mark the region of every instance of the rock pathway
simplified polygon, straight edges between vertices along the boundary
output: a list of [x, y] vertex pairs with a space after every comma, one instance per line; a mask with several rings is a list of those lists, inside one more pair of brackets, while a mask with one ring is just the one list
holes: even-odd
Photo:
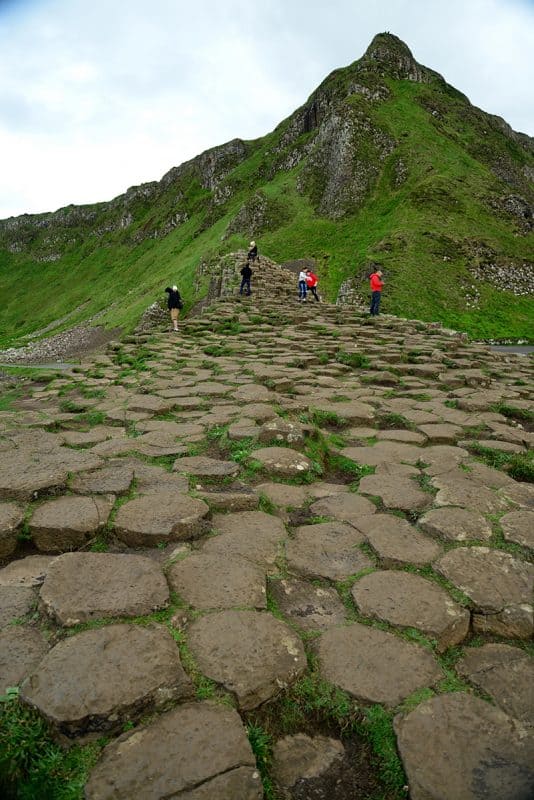
[[[225, 298], [180, 325], [180, 332], [127, 337], [19, 401], [16, 410], [0, 412], [0, 683], [20, 687], [20, 701], [36, 709], [62, 735], [75, 742], [105, 731], [109, 739], [88, 779], [84, 795], [90, 800], [175, 797], [181, 800], [253, 800], [263, 797], [260, 775], [246, 734], [255, 717], [309, 679], [340, 690], [358, 711], [379, 703], [393, 723], [411, 798], [526, 800], [533, 795], [533, 686], [534, 487], [525, 480], [532, 443], [532, 370], [529, 358], [493, 352], [439, 326], [385, 316], [371, 321], [362, 313], [325, 304], [297, 305], [292, 278], [273, 267], [274, 299]], [[321, 786], [336, 786], [340, 799], [355, 744], [340, 730], [338, 740], [312, 724], [285, 729], [274, 728], [271, 777], [283, 798], [323, 797]], [[516, 473], [494, 468], [515, 463]]]

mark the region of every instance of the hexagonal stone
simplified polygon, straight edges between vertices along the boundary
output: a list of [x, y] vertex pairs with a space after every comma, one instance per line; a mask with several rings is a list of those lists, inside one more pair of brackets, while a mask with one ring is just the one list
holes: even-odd
[[307, 457], [291, 448], [281, 447], [267, 447], [254, 450], [249, 460], [255, 461], [260, 463], [264, 471], [276, 475], [283, 477], [293, 477], [304, 475], [311, 467], [311, 462]]
[[278, 417], [265, 422], [261, 427], [258, 438], [260, 442], [265, 443], [274, 441], [283, 442], [293, 445], [303, 444], [304, 438], [304, 431], [302, 425]]
[[164, 399], [155, 395], [147, 394], [142, 394], [138, 395], [131, 395], [128, 400], [128, 409], [132, 411], [145, 412], [157, 414], [163, 414], [170, 411], [174, 405], [174, 401]]
[[92, 771], [85, 788], [85, 797], [89, 800], [118, 800], [176, 798], [184, 800], [260, 800], [263, 796], [260, 777], [245, 730], [237, 712], [225, 706], [208, 703], [187, 703], [161, 715], [149, 725], [137, 728], [120, 737], [105, 748], [100, 759]]
[[225, 560], [237, 556], [244, 558], [256, 564], [266, 570], [273, 567], [278, 553], [280, 543], [287, 535], [286, 529], [280, 519], [264, 512], [257, 511], [226, 514], [215, 514], [213, 518], [213, 529], [218, 535], [208, 539], [202, 548], [202, 552], [212, 555], [216, 555]]
[[43, 581], [47, 570], [50, 564], [54, 560], [55, 556], [28, 556], [22, 559], [12, 562], [1, 570], [0, 568], [0, 586], [13, 586], [30, 587], [39, 586]]
[[415, 510], [420, 510], [431, 504], [432, 497], [429, 493], [422, 491], [414, 480], [397, 475], [368, 475], [361, 479], [359, 485], [359, 492], [380, 497], [384, 506], [388, 508], [408, 511]]
[[171, 566], [168, 572], [168, 578], [171, 588], [190, 605], [198, 609], [215, 609], [219, 610], [237, 607], [249, 607], [261, 609], [266, 607], [265, 573], [257, 566], [245, 559], [234, 555], [230, 558], [223, 559], [218, 555], [213, 555], [203, 552], [193, 554]]
[[343, 760], [345, 749], [341, 741], [321, 736], [311, 737], [304, 734], [291, 735], [277, 741], [273, 749], [273, 775], [277, 784], [284, 789], [291, 789], [297, 782], [308, 781], [322, 775], [331, 767], [334, 762]]
[[364, 616], [383, 621], [400, 628], [407, 627], [414, 628], [437, 641], [438, 653], [462, 641], [469, 631], [470, 616], [469, 611], [453, 601], [446, 591], [436, 584], [417, 575], [398, 571], [378, 571], [363, 577], [354, 584], [351, 591], [357, 608]]
[[410, 463], [415, 464], [420, 459], [422, 459], [425, 452], [419, 447], [413, 445], [400, 442], [384, 441], [379, 441], [376, 445], [372, 446], [356, 447], [350, 447], [344, 448], [341, 452], [342, 455], [360, 464], [375, 466], [384, 463]]
[[52, 649], [21, 687], [21, 699], [35, 708], [62, 732], [70, 736], [89, 731], [116, 730], [128, 719], [136, 719], [145, 711], [161, 708], [173, 700], [187, 696], [191, 693], [192, 684], [182, 668], [176, 644], [166, 629], [158, 625], [147, 626], [122, 624], [115, 624], [82, 632], [63, 640]]
[[4, 559], [13, 553], [17, 545], [17, 530], [24, 520], [24, 508], [13, 502], [0, 502], [0, 559]]
[[59, 553], [81, 547], [91, 538], [106, 524], [113, 505], [113, 499], [101, 497], [64, 496], [44, 503], [37, 507], [29, 522], [29, 527], [33, 541], [39, 551]]
[[523, 508], [534, 510], [534, 485], [514, 481], [514, 482], [498, 490], [498, 495], [514, 503]]
[[0, 585], [0, 629], [12, 624], [14, 620], [20, 619], [28, 614], [36, 605], [37, 596], [33, 589], [25, 586], [4, 586]]
[[460, 506], [484, 514], [494, 514], [499, 513], [507, 509], [508, 505], [505, 500], [492, 490], [482, 485], [478, 481], [469, 479], [469, 473], [464, 473], [458, 470], [454, 470], [437, 476], [432, 479], [432, 483], [439, 490], [435, 498], [435, 504], [441, 506]]
[[103, 617], [122, 617], [146, 615], [168, 606], [169, 592], [166, 580], [159, 566], [151, 559], [135, 555], [98, 553], [68, 553], [56, 558], [50, 566], [40, 591], [41, 604], [47, 614], [59, 624], [68, 627]]
[[19, 625], [6, 628], [0, 632], [0, 693], [4, 694], [7, 688], [18, 686], [31, 671], [35, 669], [48, 650], [48, 644], [39, 629]]
[[120, 507], [114, 522], [114, 529], [117, 536], [129, 546], [138, 547], [154, 547], [161, 542], [191, 539], [201, 535], [205, 529], [205, 521], [209, 513], [209, 508], [204, 501], [172, 491], [160, 491], [131, 500]]
[[534, 630], [532, 599], [532, 593], [534, 586], [534, 565], [517, 559], [502, 551], [481, 547], [462, 548], [449, 551], [435, 563], [434, 568], [472, 599], [476, 612], [473, 616], [473, 627], [479, 632], [489, 632], [508, 637], [529, 638]]
[[502, 527], [504, 539], [516, 543], [529, 548], [534, 549], [534, 512], [526, 510], [520, 510], [505, 515], [499, 520]]
[[480, 513], [466, 509], [453, 507], [444, 507], [437, 509], [432, 509], [419, 518], [418, 523], [422, 530], [434, 536], [451, 541], [481, 540], [489, 541], [492, 535], [492, 527]]
[[478, 698], [464, 693], [448, 693], [433, 697], [417, 706], [411, 713], [395, 717], [394, 724], [399, 752], [408, 778], [410, 795], [413, 800], [426, 800], [433, 798], [444, 800], [530, 800], [534, 783], [534, 737], [518, 723], [498, 709]]
[[231, 511], [236, 512], [253, 510], [258, 507], [260, 499], [253, 489], [247, 485], [237, 483], [234, 487], [225, 488], [211, 487], [209, 491], [205, 490], [198, 490], [198, 496], [209, 504], [210, 509], [220, 511]]
[[426, 440], [426, 435], [414, 431], [401, 429], [389, 429], [377, 431], [370, 429], [370, 433], [368, 433], [368, 437], [372, 437], [375, 435], [380, 440], [394, 441], [417, 445], [424, 444]]
[[73, 431], [62, 431], [62, 438], [65, 444], [72, 446], [89, 446], [94, 445], [112, 438], [121, 438], [125, 436], [125, 429], [121, 427], [98, 425], [86, 431], [71, 430]]
[[479, 647], [465, 648], [463, 657], [456, 665], [456, 670], [478, 688], [490, 695], [504, 712], [528, 725], [534, 725], [534, 659], [521, 649], [507, 645], [490, 643]]
[[352, 492], [348, 493], [341, 493], [323, 498], [313, 503], [310, 507], [310, 512], [317, 516], [321, 516], [332, 517], [340, 521], [351, 523], [356, 523], [361, 517], [370, 515], [376, 513], [376, 507], [371, 501]]
[[187, 457], [179, 457], [174, 463], [173, 467], [173, 471], [198, 477], [223, 478], [230, 476], [236, 476], [239, 471], [239, 465], [233, 461], [225, 461], [204, 456], [197, 456]]
[[419, 425], [418, 429], [428, 438], [429, 442], [436, 444], [450, 444], [454, 445], [456, 441], [460, 438], [463, 432], [461, 427], [448, 423], [438, 423], [434, 424]]
[[309, 486], [297, 486], [289, 484], [269, 482], [260, 484], [254, 487], [255, 491], [260, 495], [265, 495], [271, 502], [280, 507], [285, 509], [290, 508], [300, 508], [304, 503], [309, 495]]
[[334, 588], [317, 586], [309, 582], [292, 579], [272, 580], [268, 588], [281, 612], [301, 629], [308, 631], [325, 630], [336, 625], [341, 625], [345, 623], [347, 616], [345, 608]]
[[[235, 399], [247, 404], [250, 403], [267, 403], [275, 398], [274, 393], [261, 384], [246, 384], [241, 386], [232, 393]], [[229, 386], [225, 388], [228, 390]]]
[[332, 580], [344, 580], [362, 570], [373, 566], [373, 562], [357, 546], [365, 541], [363, 535], [349, 524], [341, 522], [331, 522], [300, 527], [296, 529], [294, 537], [287, 542], [286, 553], [289, 570], [303, 576], [313, 578], [324, 578]]
[[235, 694], [239, 707], [246, 710], [254, 708], [278, 693], [282, 687], [289, 685], [307, 668], [306, 659], [302, 643], [297, 635], [284, 623], [268, 614], [251, 611], [225, 611], [200, 618], [191, 625], [188, 635], [188, 642], [200, 669], [203, 673]]
[[461, 464], [469, 458], [469, 452], [466, 450], [457, 446], [443, 445], [432, 445], [425, 448], [421, 456], [421, 460], [428, 465], [424, 470], [425, 473], [432, 476], [436, 476], [454, 470]]
[[431, 563], [443, 552], [439, 544], [419, 531], [406, 520], [393, 515], [385, 514], [377, 514], [372, 516], [364, 517], [354, 523], [357, 528], [363, 535], [381, 561], [381, 565], [385, 568], [390, 568], [410, 564], [421, 567]]
[[355, 623], [346, 627], [331, 629], [321, 635], [317, 647], [321, 675], [327, 680], [350, 694], [360, 701], [394, 706], [418, 689], [431, 686], [443, 678], [443, 673], [430, 651], [419, 645], [409, 643], [392, 634], [364, 625]]
[[375, 412], [372, 406], [357, 400], [337, 402], [333, 405], [330, 401], [323, 402], [318, 400], [307, 407], [311, 414], [315, 411], [322, 411], [330, 413], [335, 412], [338, 417], [347, 421], [354, 425], [366, 425], [374, 421], [375, 417]]
[[194, 422], [189, 422], [179, 423], [171, 421], [159, 420], [148, 420], [140, 422], [136, 425], [137, 430], [141, 432], [156, 432], [163, 433], [169, 436], [175, 437], [183, 437], [191, 440], [191, 437], [199, 437], [203, 435], [204, 429], [202, 425]]
[[121, 464], [114, 463], [101, 469], [93, 471], [89, 471], [83, 474], [75, 476], [71, 482], [70, 487], [74, 492], [84, 494], [103, 494], [112, 493], [118, 495], [128, 493], [134, 477], [134, 470], [129, 464], [124, 462]]

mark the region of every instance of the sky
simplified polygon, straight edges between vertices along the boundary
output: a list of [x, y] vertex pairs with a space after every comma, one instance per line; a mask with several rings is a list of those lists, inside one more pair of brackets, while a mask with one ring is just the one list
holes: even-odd
[[0, 0], [0, 219], [20, 214], [53, 211], [63, 206], [109, 200], [133, 185], [161, 178], [170, 169], [208, 148], [235, 138], [252, 139], [266, 134], [299, 106], [332, 70], [360, 59], [376, 32], [390, 31], [406, 42], [419, 62], [439, 72], [478, 107], [503, 117], [515, 129], [534, 136], [534, 0], [223, 0]]

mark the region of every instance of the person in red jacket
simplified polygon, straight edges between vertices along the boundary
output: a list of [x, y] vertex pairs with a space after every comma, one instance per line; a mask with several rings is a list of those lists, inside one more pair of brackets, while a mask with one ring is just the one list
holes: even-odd
[[317, 302], [319, 302], [320, 299], [317, 293], [317, 289], [318, 279], [316, 275], [308, 268], [306, 271], [306, 281], [307, 287], [311, 292]]
[[370, 315], [377, 316], [379, 313], [381, 294], [384, 284], [382, 280], [382, 271], [378, 270], [370, 275], [370, 285], [372, 296], [370, 310]]

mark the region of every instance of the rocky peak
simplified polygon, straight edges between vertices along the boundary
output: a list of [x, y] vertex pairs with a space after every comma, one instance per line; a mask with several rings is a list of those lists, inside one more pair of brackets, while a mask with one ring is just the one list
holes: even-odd
[[360, 66], [398, 79], [406, 79], [421, 82], [428, 80], [425, 68], [416, 62], [408, 46], [395, 35], [385, 32], [376, 35], [371, 42], [362, 59], [358, 62]]

